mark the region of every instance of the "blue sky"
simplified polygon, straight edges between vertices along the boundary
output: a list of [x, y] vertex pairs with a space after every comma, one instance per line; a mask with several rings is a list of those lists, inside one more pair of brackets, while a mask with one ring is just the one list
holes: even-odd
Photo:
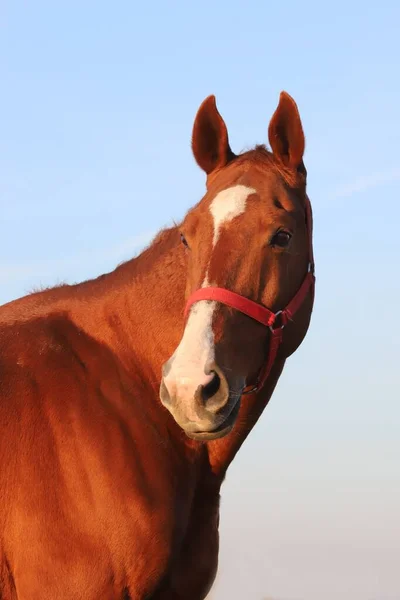
[[398, 562], [400, 554], [400, 455], [399, 358], [400, 160], [399, 5], [392, 2], [281, 3], [222, 1], [137, 3], [12, 1], [2, 1], [0, 11], [1, 124], [0, 129], [0, 302], [10, 301], [39, 285], [82, 280], [113, 269], [117, 263], [135, 254], [158, 229], [180, 218], [203, 194], [205, 180], [190, 154], [190, 136], [194, 116], [201, 101], [212, 92], [229, 128], [231, 144], [236, 152], [267, 140], [268, 123], [283, 88], [298, 101], [307, 140], [306, 161], [314, 213], [317, 290], [313, 324], [303, 345], [289, 361], [271, 404], [232, 466], [223, 489], [220, 572], [211, 596], [213, 600], [272, 597], [281, 600], [389, 600], [399, 599]]

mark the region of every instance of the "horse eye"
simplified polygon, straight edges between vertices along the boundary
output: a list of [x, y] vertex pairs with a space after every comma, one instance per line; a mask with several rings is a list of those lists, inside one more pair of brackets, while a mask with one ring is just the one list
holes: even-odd
[[183, 245], [187, 248], [189, 248], [188, 242], [187, 241], [185, 237], [181, 232], [180, 235], [180, 239]]
[[285, 248], [289, 245], [290, 241], [291, 241], [292, 235], [290, 232], [283, 230], [279, 230], [281, 231], [276, 232], [272, 238], [270, 242], [271, 245], [276, 247]]

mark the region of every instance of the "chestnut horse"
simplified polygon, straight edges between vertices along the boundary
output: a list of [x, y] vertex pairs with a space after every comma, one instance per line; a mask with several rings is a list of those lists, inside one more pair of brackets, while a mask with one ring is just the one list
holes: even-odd
[[192, 143], [195, 160], [207, 175], [207, 193], [178, 226], [162, 231], [140, 256], [117, 267], [112, 273], [77, 285], [66, 285], [31, 294], [0, 308], [0, 600], [51, 600], [204, 599], [217, 572], [220, 487], [228, 467], [271, 397], [287, 357], [297, 349], [307, 332], [312, 311], [314, 290], [311, 211], [306, 189], [306, 172], [303, 162], [305, 140], [295, 100], [283, 91], [269, 126], [270, 151], [263, 145], [237, 156], [230, 148], [226, 126], [211, 95], [202, 103], [195, 118]]

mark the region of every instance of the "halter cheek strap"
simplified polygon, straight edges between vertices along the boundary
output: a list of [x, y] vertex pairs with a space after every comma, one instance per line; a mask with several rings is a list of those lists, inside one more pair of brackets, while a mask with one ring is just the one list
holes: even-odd
[[295, 314], [303, 303], [309, 292], [311, 292], [313, 301], [315, 284], [314, 265], [312, 242], [312, 214], [310, 201], [306, 196], [306, 220], [309, 243], [309, 262], [308, 271], [300, 287], [295, 295], [285, 308], [275, 313], [266, 307], [245, 297], [224, 288], [216, 287], [207, 287], [196, 290], [189, 298], [185, 308], [185, 318], [194, 303], [204, 300], [220, 302], [245, 314], [251, 318], [269, 328], [271, 332], [271, 336], [267, 361], [261, 370], [255, 384], [249, 385], [243, 390], [242, 394], [249, 394], [260, 390], [264, 385], [272, 369], [283, 339], [283, 331], [287, 323], [293, 319]]

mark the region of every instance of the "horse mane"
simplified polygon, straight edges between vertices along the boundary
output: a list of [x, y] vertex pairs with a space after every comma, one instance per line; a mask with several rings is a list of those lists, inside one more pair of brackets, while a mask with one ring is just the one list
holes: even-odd
[[172, 227], [164, 228], [159, 231], [148, 244], [148, 245], [141, 250], [139, 254], [119, 264], [113, 272], [117, 276], [124, 277], [128, 270], [130, 279], [139, 277], [143, 274], [146, 274], [156, 266], [160, 259], [176, 247], [179, 243], [179, 226], [175, 223]]

